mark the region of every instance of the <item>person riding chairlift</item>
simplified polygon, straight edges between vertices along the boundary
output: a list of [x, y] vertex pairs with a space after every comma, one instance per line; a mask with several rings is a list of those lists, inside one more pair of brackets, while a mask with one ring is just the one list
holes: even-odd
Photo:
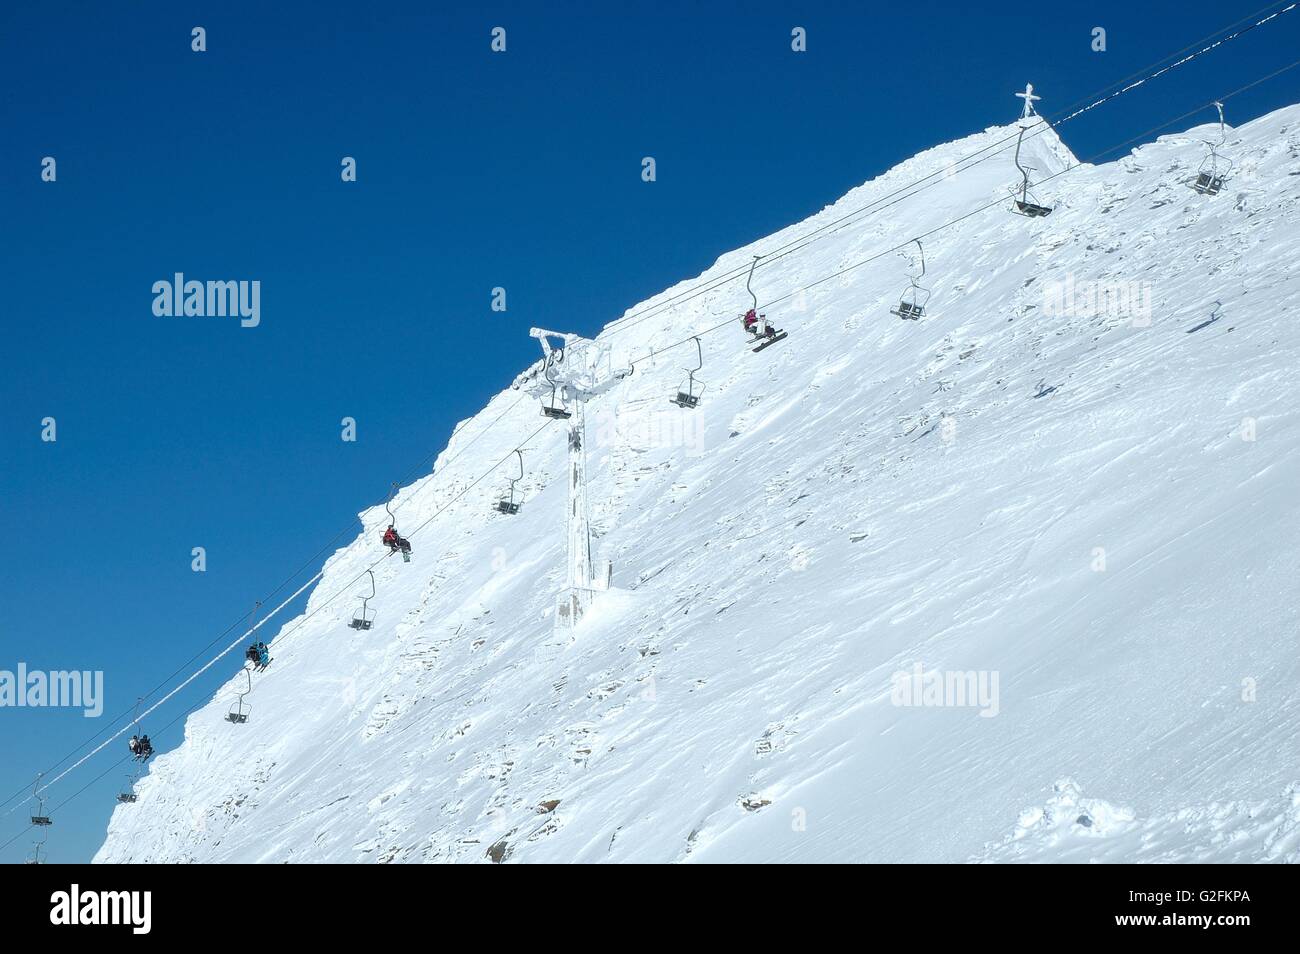
[[393, 525], [389, 525], [383, 535], [382, 542], [389, 547], [391, 552], [396, 552], [401, 551], [407, 553], [411, 552], [411, 547], [408, 541], [397, 534]]
[[147, 735], [140, 737], [133, 735], [128, 743], [130, 750], [135, 757], [141, 760], [147, 760], [152, 753], [152, 745]]
[[[748, 310], [743, 319], [743, 323], [744, 329], [752, 334], [759, 335], [757, 327], [760, 317], [765, 317], [757, 314], [756, 309], [752, 308]], [[762, 336], [770, 338], [775, 336], [775, 329], [769, 324], [765, 323], [765, 327]]]

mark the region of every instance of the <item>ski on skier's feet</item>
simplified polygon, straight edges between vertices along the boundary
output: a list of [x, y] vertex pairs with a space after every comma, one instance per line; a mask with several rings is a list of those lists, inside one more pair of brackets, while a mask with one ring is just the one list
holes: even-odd
[[787, 337], [788, 332], [780, 331], [751, 350], [755, 353], [763, 350], [771, 345], [783, 340]]

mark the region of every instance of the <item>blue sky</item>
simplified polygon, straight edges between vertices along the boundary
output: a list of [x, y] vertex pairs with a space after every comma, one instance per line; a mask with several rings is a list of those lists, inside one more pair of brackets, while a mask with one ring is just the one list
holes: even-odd
[[[0, 709], [0, 798], [7, 797], [180, 667], [333, 539], [395, 480], [425, 469], [452, 429], [538, 355], [531, 324], [591, 333], [638, 301], [710, 265], [720, 254], [803, 218], [916, 151], [1016, 117], [1014, 92], [1032, 80], [1048, 116], [1266, 4], [1089, 1], [1040, 5], [1031, 19], [1020, 5], [811, 3], [475, 4], [54, 3], [0, 8], [0, 202], [5, 354], [0, 412], [0, 598], [5, 608], [0, 668], [104, 670], [106, 718], [53, 709]], [[1062, 137], [1081, 158], [1122, 141], [1295, 59], [1298, 11], [1067, 126]], [[92, 783], [58, 815], [47, 845], [51, 860], [87, 860], [99, 843], [124, 769], [91, 783], [125, 751], [120, 742], [50, 792], [54, 804]], [[155, 318], [151, 286], [178, 271], [192, 278], [261, 281], [261, 325], [242, 329], [236, 319]], [[1229, 122], [1241, 122], [1298, 99], [1294, 73], [1231, 100]], [[164, 750], [180, 741], [180, 725], [157, 730], [238, 668], [234, 657], [144, 726]], [[0, 845], [21, 831], [28, 810], [0, 819]], [[19, 861], [31, 848], [26, 834], [0, 852], [0, 861]], [[490, 53], [490, 29], [507, 28], [508, 52]], [[340, 182], [341, 157], [357, 158], [358, 182]], [[509, 311], [489, 310], [492, 287], [507, 288]], [[191, 52], [190, 29], [206, 27], [208, 52]], [[792, 27], [807, 28], [808, 52], [790, 51]], [[40, 441], [43, 417], [57, 418], [58, 442]], [[357, 419], [358, 441], [339, 440], [342, 417]], [[190, 571], [193, 546], [207, 548], [207, 572]], [[57, 182], [39, 180], [43, 156], [57, 159]], [[642, 156], [656, 157], [658, 181], [641, 181]], [[1093, 27], [1107, 29], [1107, 51], [1091, 50]]]

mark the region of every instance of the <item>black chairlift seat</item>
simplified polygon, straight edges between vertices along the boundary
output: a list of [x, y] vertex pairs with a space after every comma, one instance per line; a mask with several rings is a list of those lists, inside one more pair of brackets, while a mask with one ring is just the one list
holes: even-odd
[[117, 794], [117, 802], [124, 804], [132, 804], [138, 802], [138, 797], [134, 792], [124, 793], [126, 792]]
[[904, 320], [918, 320], [924, 315], [924, 307], [905, 301], [900, 301], [899, 305], [891, 310], [891, 314], [895, 315]]
[[229, 711], [226, 717], [227, 721], [233, 724], [246, 724], [249, 717], [248, 713], [244, 711], [240, 708]]
[[679, 390], [675, 397], [670, 399], [671, 402], [682, 408], [693, 409], [697, 407], [700, 399], [700, 395]]
[[1200, 172], [1191, 187], [1199, 194], [1213, 196], [1218, 195], [1222, 189], [1224, 182], [1224, 178], [1210, 173]]
[[1017, 199], [1015, 202], [1015, 211], [1019, 214], [1032, 218], [1048, 216], [1053, 210], [1052, 208], [1044, 206], [1028, 201]]
[[553, 419], [568, 419], [572, 416], [570, 412], [563, 408], [558, 406], [542, 404], [542, 414], [547, 417]]
[[519, 514], [520, 510], [521, 504], [507, 499], [502, 499], [496, 502], [496, 510], [501, 513], [511, 515]]
[[39, 815], [31, 816], [31, 824], [35, 826], [44, 827], [52, 826], [52, 820], [49, 816]]

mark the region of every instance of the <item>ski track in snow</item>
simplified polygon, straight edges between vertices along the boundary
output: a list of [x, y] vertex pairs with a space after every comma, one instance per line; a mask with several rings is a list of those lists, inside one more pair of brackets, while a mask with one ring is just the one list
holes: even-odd
[[[1222, 195], [1202, 198], [1189, 189], [1208, 126], [1161, 139], [1114, 163], [1070, 171], [1039, 190], [1056, 211], [1033, 222], [994, 208], [926, 240], [930, 310], [918, 323], [890, 317], [910, 264], [891, 255], [768, 310], [790, 339], [754, 356], [737, 328], [704, 337], [703, 402], [692, 412], [667, 402], [695, 357], [686, 347], [657, 356], [590, 408], [587, 430], [595, 547], [615, 564], [615, 582], [570, 640], [552, 633], [550, 612], [563, 580], [565, 436], [557, 424], [528, 445], [519, 516], [490, 513], [509, 468], [495, 473], [413, 538], [414, 560], [378, 568], [375, 628], [359, 634], [345, 625], [369, 584], [361, 582], [277, 647], [274, 666], [255, 678], [248, 725], [223, 722], [243, 675], [187, 720], [184, 744], [153, 759], [136, 803], [116, 808], [98, 862], [802, 861], [1300, 861], [1295, 730], [1300, 670], [1294, 588], [1299, 568], [1295, 310], [1300, 296], [1300, 105], [1233, 130], [1223, 150], [1239, 163]], [[775, 298], [1002, 195], [1019, 179], [1007, 153], [757, 270], [759, 301]], [[518, 397], [507, 389], [453, 437], [433, 473], [398, 494], [400, 526], [415, 527], [538, 426], [537, 403], [526, 399], [442, 475], [445, 461]], [[727, 270], [1009, 133], [1001, 126], [916, 156], [804, 222], [735, 252], [633, 312]], [[928, 669], [997, 672], [999, 713], [891, 705], [891, 675], [920, 662]], [[1114, 316], [1044, 316], [1044, 283], [1074, 279], [1151, 282], [1151, 326]], [[743, 280], [607, 336], [611, 346], [636, 356], [745, 310]], [[324, 601], [375, 558], [385, 512], [363, 513], [365, 534], [331, 558], [308, 609]], [[1026, 142], [1027, 161], [1048, 175], [1072, 159], [1052, 133]], [[1105, 548], [1106, 570], [1092, 570], [1095, 547]]]

